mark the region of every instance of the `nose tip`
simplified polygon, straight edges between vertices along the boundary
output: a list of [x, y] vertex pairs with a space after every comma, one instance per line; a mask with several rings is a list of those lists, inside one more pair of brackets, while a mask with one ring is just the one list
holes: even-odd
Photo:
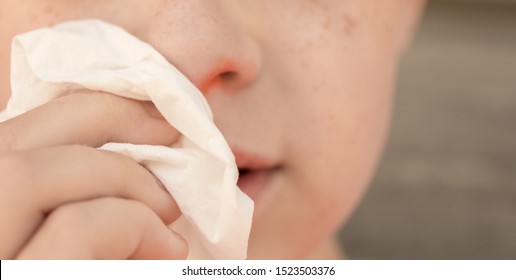
[[[163, 6], [159, 7], [155, 17], [151, 20], [145, 39], [198, 87], [204, 94], [208, 94], [215, 88], [222, 88], [229, 91], [233, 91], [246, 85], [253, 81], [259, 71], [260, 65], [260, 53], [256, 42], [243, 30], [225, 14], [223, 7], [218, 6], [216, 1], [192, 1], [163, 1]], [[185, 9], [187, 9], [189, 16], [185, 17]], [[175, 5], [166, 4], [170, 2], [175, 2]], [[181, 3], [180, 7], [177, 3]]]

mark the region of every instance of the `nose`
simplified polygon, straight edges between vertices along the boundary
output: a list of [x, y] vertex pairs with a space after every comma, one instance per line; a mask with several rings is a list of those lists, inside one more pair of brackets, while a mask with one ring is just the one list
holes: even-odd
[[239, 23], [232, 19], [225, 11], [219, 1], [191, 0], [166, 0], [156, 7], [155, 15], [148, 22], [146, 31], [141, 36], [193, 82], [206, 95], [216, 87], [222, 88], [223, 92], [228, 91], [232, 92], [246, 86], [254, 80], [260, 70], [260, 51], [258, 45], [248, 33], [241, 29]]

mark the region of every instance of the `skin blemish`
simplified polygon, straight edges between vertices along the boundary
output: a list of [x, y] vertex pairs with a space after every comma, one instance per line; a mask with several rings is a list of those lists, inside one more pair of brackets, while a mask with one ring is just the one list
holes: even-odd
[[333, 30], [339, 31], [345, 34], [346, 36], [351, 37], [353, 34], [357, 26], [357, 22], [354, 18], [347, 14], [343, 14], [341, 18], [340, 19], [330, 18], [325, 19], [325, 20], [322, 26], [325, 31], [330, 32], [335, 31]]
[[61, 21], [61, 14], [58, 9], [57, 11], [54, 6], [50, 5], [47, 5], [43, 10], [44, 17], [48, 19], [47, 21], [47, 25], [50, 26], [52, 26]]
[[30, 21], [33, 23], [38, 21], [39, 17], [38, 13], [35, 12], [31, 10], [28, 10], [27, 13], [28, 18], [30, 18]]
[[44, 13], [48, 14], [52, 14], [54, 10], [54, 8], [50, 5], [46, 6], [44, 9]]
[[354, 32], [357, 26], [357, 24], [356, 20], [351, 17], [351, 16], [344, 14], [342, 18], [343, 24], [343, 30], [346, 35], [351, 36]]
[[[348, 36], [352, 35], [357, 26], [357, 23], [355, 19], [345, 11], [344, 11], [340, 19], [338, 16], [332, 17], [324, 17], [324, 22], [321, 27], [326, 31], [330, 32], [336, 30], [341, 29], [344, 34]], [[325, 15], [332, 14], [331, 11], [336, 8], [328, 2], [330, 1], [311, 0], [312, 6], [320, 11], [320, 13]]]

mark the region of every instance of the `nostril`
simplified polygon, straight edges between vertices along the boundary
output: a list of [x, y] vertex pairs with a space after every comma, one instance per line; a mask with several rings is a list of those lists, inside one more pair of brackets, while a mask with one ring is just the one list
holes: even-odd
[[224, 82], [229, 81], [235, 80], [237, 78], [238, 74], [237, 72], [233, 71], [225, 71], [219, 75], [219, 79]]
[[234, 85], [236, 81], [238, 81], [239, 77], [239, 73], [236, 71], [229, 70], [225, 71], [221, 71], [205, 81], [205, 82], [201, 84], [200, 88], [203, 93], [206, 94], [215, 87], [223, 85], [227, 87], [228, 86]]
[[199, 88], [206, 96], [215, 88], [223, 88], [225, 92], [233, 92], [237, 89], [246, 85], [254, 79], [256, 69], [253, 63], [247, 63], [242, 61], [236, 62], [229, 60], [225, 60], [221, 59], [221, 62], [215, 67], [206, 73], [203, 78], [198, 81]]

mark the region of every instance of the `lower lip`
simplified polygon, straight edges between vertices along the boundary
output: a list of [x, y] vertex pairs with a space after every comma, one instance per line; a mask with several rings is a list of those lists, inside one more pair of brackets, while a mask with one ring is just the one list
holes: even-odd
[[242, 191], [247, 195], [256, 203], [259, 198], [263, 192], [269, 184], [277, 170], [276, 168], [270, 168], [272, 169], [267, 169], [250, 171], [243, 175], [239, 177], [237, 184]]

